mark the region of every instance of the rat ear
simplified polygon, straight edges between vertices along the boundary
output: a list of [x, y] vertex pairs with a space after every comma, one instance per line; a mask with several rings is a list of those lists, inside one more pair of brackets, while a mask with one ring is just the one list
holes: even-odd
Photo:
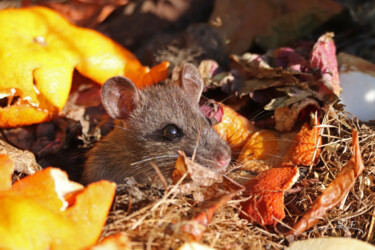
[[199, 72], [195, 66], [187, 63], [183, 65], [181, 70], [180, 77], [180, 82], [181, 86], [185, 92], [191, 99], [194, 103], [198, 103], [200, 99], [203, 89], [203, 82], [199, 73]]
[[111, 78], [106, 81], [102, 87], [101, 93], [101, 97], [103, 105], [107, 112], [112, 118], [125, 120], [129, 118], [130, 114], [138, 104], [140, 101], [140, 94], [138, 89], [132, 81], [125, 77], [120, 76], [116, 76]]

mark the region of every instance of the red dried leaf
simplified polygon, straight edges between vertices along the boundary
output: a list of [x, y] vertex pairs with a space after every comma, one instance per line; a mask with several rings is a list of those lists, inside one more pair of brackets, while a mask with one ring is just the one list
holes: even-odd
[[245, 185], [246, 191], [245, 189], [244, 195], [251, 196], [249, 200], [241, 203], [242, 209], [244, 212], [241, 216], [248, 219], [249, 221], [253, 221], [261, 225], [274, 225], [285, 217], [284, 204], [284, 191], [291, 188], [298, 178], [299, 172], [297, 167], [289, 165], [284, 165], [284, 166], [267, 170], [261, 173], [257, 176], [249, 181]]
[[275, 67], [282, 66], [280, 67], [291, 69], [297, 71], [304, 71], [302, 70], [308, 67], [308, 63], [305, 58], [295, 51], [294, 49], [286, 47], [281, 47], [283, 48], [279, 48], [274, 51], [274, 59]]
[[331, 182], [323, 193], [314, 202], [311, 208], [302, 217], [288, 234], [293, 235], [301, 234], [318, 223], [322, 219], [323, 219], [328, 210], [334, 207], [341, 202], [351, 189], [353, 186], [357, 178], [362, 172], [364, 168], [363, 162], [361, 156], [358, 135], [358, 131], [354, 130], [352, 131], [353, 143], [353, 156], [337, 175], [335, 179]]
[[319, 92], [324, 96], [328, 95], [329, 97], [333, 92], [337, 97], [341, 91], [337, 63], [336, 52], [336, 48], [333, 39], [333, 33], [327, 33], [322, 35], [315, 44], [312, 50], [311, 55], [309, 60], [311, 68], [316, 68], [320, 69], [322, 75], [322, 79], [321, 79], [323, 83], [320, 87]]

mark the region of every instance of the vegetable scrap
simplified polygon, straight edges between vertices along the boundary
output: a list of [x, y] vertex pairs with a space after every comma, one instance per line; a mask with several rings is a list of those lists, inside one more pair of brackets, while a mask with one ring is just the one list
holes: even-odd
[[158, 65], [151, 69], [142, 65], [133, 54], [115, 42], [95, 31], [78, 27], [67, 21], [56, 12], [43, 7], [33, 7], [20, 9], [6, 9], [0, 11], [1, 35], [4, 41], [1, 46], [0, 59], [5, 63], [0, 73], [0, 91], [3, 101], [0, 110], [0, 127], [11, 127], [28, 125], [51, 120], [56, 117], [65, 105], [70, 91], [73, 71], [75, 69], [83, 75], [101, 84], [111, 77], [118, 75], [125, 75], [141, 87], [164, 80], [168, 75], [168, 61]]

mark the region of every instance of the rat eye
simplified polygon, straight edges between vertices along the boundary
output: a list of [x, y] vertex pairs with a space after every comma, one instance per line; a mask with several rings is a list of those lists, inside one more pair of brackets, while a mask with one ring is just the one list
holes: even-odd
[[181, 129], [175, 125], [173, 124], [169, 124], [163, 128], [163, 137], [168, 140], [172, 140], [171, 141], [179, 137], [181, 137]]

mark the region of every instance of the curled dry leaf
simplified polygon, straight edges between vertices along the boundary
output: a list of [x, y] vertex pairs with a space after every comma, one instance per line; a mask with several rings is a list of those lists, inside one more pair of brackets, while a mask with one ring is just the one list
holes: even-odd
[[4, 62], [0, 74], [0, 96], [3, 100], [0, 109], [0, 127], [10, 127], [27, 125], [49, 120], [57, 115], [65, 105], [71, 86], [73, 70], [77, 69], [81, 74], [101, 84], [111, 77], [118, 75], [125, 75], [141, 87], [164, 79], [168, 76], [167, 62], [158, 65], [151, 69], [142, 65], [133, 54], [108, 38], [95, 31], [78, 27], [70, 23], [54, 11], [43, 7], [34, 7], [21, 9], [6, 9], [0, 11], [0, 35], [2, 42], [0, 53], [0, 60]]
[[197, 205], [199, 206], [193, 210], [193, 219], [183, 222], [180, 228], [180, 232], [189, 239], [195, 240], [199, 241], [202, 237], [216, 211], [230, 200], [240, 191], [241, 191], [245, 188], [229, 178], [212, 170], [198, 164], [187, 158], [184, 152], [180, 151], [173, 173], [173, 182], [177, 183], [186, 173], [187, 175], [180, 187], [180, 191], [183, 193], [192, 193], [196, 201], [200, 202], [205, 201]]
[[220, 123], [217, 124], [213, 127], [216, 131], [223, 139], [227, 141], [231, 148], [233, 152], [240, 151], [245, 143], [246, 143], [251, 135], [255, 132], [255, 128], [253, 124], [247, 119], [236, 112], [231, 108], [225, 105], [220, 104], [223, 110], [224, 114]]
[[349, 161], [341, 170], [337, 175], [335, 179], [331, 182], [322, 194], [316, 199], [311, 207], [299, 220], [294, 226], [291, 231], [288, 232], [288, 235], [296, 235], [300, 234], [304, 232], [318, 223], [322, 219], [323, 219], [328, 210], [334, 207], [342, 201], [350, 191], [359, 175], [360, 175], [364, 169], [364, 167], [361, 155], [357, 130], [352, 130], [353, 144], [353, 156]]
[[87, 27], [94, 28], [103, 21], [108, 16], [119, 6], [127, 4], [130, 1], [126, 0], [101, 0], [97, 1], [83, 0], [61, 1], [36, 0], [38, 1], [32, 1], [38, 5], [42, 5], [53, 9], [60, 13], [69, 20], [78, 25], [83, 27]]
[[333, 40], [333, 33], [326, 33], [319, 37], [312, 50], [311, 55], [309, 60], [311, 68], [319, 69], [321, 73], [321, 79], [322, 83], [319, 87], [319, 92], [320, 96], [324, 99], [331, 99], [330, 101], [334, 100], [333, 95], [339, 96], [341, 90], [337, 64], [336, 51], [336, 47]]
[[274, 157], [278, 157], [279, 145], [279, 139], [276, 134], [270, 131], [266, 130], [261, 130], [252, 134], [244, 146], [243, 146], [242, 150], [237, 159], [237, 162], [243, 166], [244, 168], [253, 172], [258, 172], [262, 171], [264, 166], [259, 164], [255, 164], [260, 160], [264, 160], [267, 159], [272, 160], [270, 159]]
[[186, 157], [185, 153], [179, 150], [179, 157], [177, 160], [172, 176], [173, 183], [177, 183], [186, 173], [187, 175], [180, 187], [180, 190], [182, 193], [189, 194], [193, 193], [194, 197], [197, 201], [203, 201], [208, 197], [212, 197], [220, 190], [215, 190], [209, 187], [216, 183], [223, 183], [223, 175], [212, 170], [197, 163]]
[[[67, 176], [63, 171], [53, 168], [46, 169], [26, 177], [15, 183], [12, 187], [8, 184], [2, 183], [3, 190], [0, 191], [0, 214], [5, 217], [0, 220], [0, 248], [34, 249], [45, 249], [49, 248], [58, 249], [81, 249], [93, 245], [99, 237], [115, 193], [115, 184], [106, 181], [96, 182], [84, 189], [82, 185], [68, 180]], [[12, 170], [12, 166], [6, 162], [1, 158], [0, 167], [1, 173], [6, 174], [8, 179], [11, 179]], [[5, 174], [2, 179], [5, 180]], [[4, 186], [8, 186], [7, 190]]]
[[309, 124], [305, 123], [292, 142], [288, 151], [283, 158], [283, 162], [289, 162], [296, 165], [303, 165], [308, 166], [316, 162], [319, 158], [321, 150], [320, 146], [322, 145], [322, 140], [320, 134], [320, 129], [317, 125], [312, 128]]
[[291, 105], [278, 108], [276, 108], [274, 113], [275, 121], [275, 130], [282, 132], [287, 132], [292, 130], [298, 120], [304, 120], [308, 114], [317, 110], [319, 117], [321, 113], [321, 109], [318, 101], [312, 98], [305, 98]]
[[180, 228], [181, 232], [186, 237], [191, 240], [200, 241], [204, 233], [212, 219], [217, 210], [223, 206], [235, 196], [236, 192], [231, 193], [227, 194], [216, 197], [208, 201], [206, 201], [193, 211], [193, 217], [190, 221], [184, 222]]
[[291, 188], [298, 178], [299, 176], [299, 172], [297, 167], [289, 165], [284, 165], [281, 167], [273, 168], [262, 172], [254, 178], [245, 183], [244, 185], [246, 189], [243, 195], [249, 197], [249, 199], [241, 203], [242, 210], [241, 217], [246, 218], [261, 225], [274, 225], [276, 224], [285, 217], [284, 204], [284, 191]]

